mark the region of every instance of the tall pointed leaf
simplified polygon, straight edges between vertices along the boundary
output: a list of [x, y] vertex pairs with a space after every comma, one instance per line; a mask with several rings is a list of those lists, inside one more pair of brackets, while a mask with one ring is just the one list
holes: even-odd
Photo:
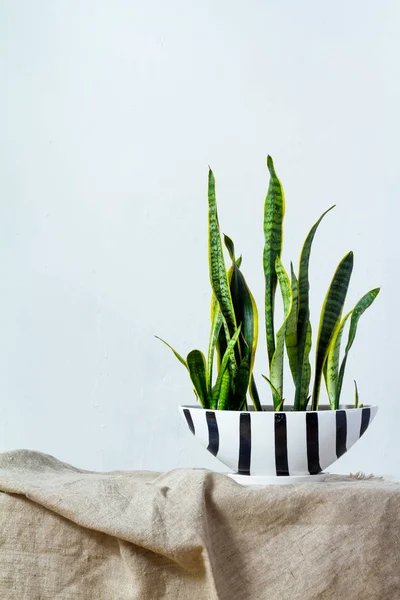
[[272, 158], [268, 155], [267, 164], [270, 175], [269, 187], [265, 201], [264, 214], [264, 229], [265, 243], [263, 257], [263, 263], [265, 278], [265, 315], [267, 347], [269, 362], [270, 366], [275, 350], [274, 313], [277, 282], [277, 277], [275, 269], [275, 264], [276, 258], [281, 256], [282, 249], [283, 229], [283, 222], [285, 210], [285, 201], [283, 189], [281, 183], [276, 174]]
[[187, 368], [188, 368], [187, 364], [184, 358], [171, 346], [164, 340], [161, 338], [157, 336], [155, 336], [156, 338], [157, 339], [161, 341], [172, 351], [175, 356], [179, 361], [182, 364]]
[[198, 350], [192, 350], [187, 357], [187, 364], [192, 382], [201, 404], [203, 408], [209, 408], [206, 380], [206, 369], [205, 358], [202, 352]]
[[331, 408], [334, 409], [335, 405], [336, 394], [338, 381], [340, 353], [341, 341], [345, 325], [352, 312], [351, 311], [345, 315], [345, 316], [340, 323], [338, 323], [329, 345], [327, 357], [324, 368], [324, 374], [327, 391]]
[[308, 344], [308, 335], [310, 311], [309, 306], [309, 263], [312, 243], [317, 229], [322, 219], [334, 206], [325, 211], [313, 226], [308, 234], [303, 247], [300, 258], [298, 286], [298, 310], [297, 333], [297, 358], [296, 385], [294, 406], [294, 410], [302, 410], [302, 406], [307, 405], [308, 391], [307, 380], [310, 374], [310, 369], [308, 366], [308, 355], [309, 351]]
[[298, 351], [297, 330], [298, 297], [298, 282], [291, 262], [291, 278], [292, 300], [292, 305], [287, 319], [285, 335], [286, 348], [288, 356], [290, 369], [291, 371], [294, 383], [296, 383]]
[[380, 288], [375, 288], [364, 295], [354, 307], [351, 321], [347, 345], [346, 346], [346, 353], [348, 353], [354, 341], [356, 334], [359, 320], [362, 315], [366, 310], [374, 301], [380, 292]]
[[340, 400], [340, 396], [343, 383], [344, 374], [348, 356], [356, 335], [359, 319], [368, 307], [372, 304], [379, 293], [380, 288], [375, 288], [363, 296], [355, 306], [352, 312], [348, 340], [345, 351], [345, 354], [340, 368], [337, 389], [335, 404], [335, 407], [338, 408]]
[[282, 325], [276, 335], [276, 345], [274, 354], [272, 358], [270, 372], [270, 380], [272, 384], [282, 400], [283, 390], [283, 379], [284, 357], [285, 336], [288, 317], [291, 311], [292, 305], [292, 292], [289, 278], [285, 270], [279, 257], [277, 257], [275, 267], [281, 291], [284, 308], [284, 320]]
[[224, 259], [219, 226], [217, 212], [215, 185], [215, 178], [211, 169], [209, 170], [208, 189], [209, 219], [208, 218], [209, 230], [209, 268], [211, 285], [227, 327], [230, 337], [232, 337], [236, 329], [236, 322]]
[[328, 350], [332, 337], [337, 326], [340, 321], [353, 267], [354, 257], [353, 252], [349, 252], [341, 261], [336, 270], [324, 301], [321, 313], [317, 342], [314, 381], [312, 400], [312, 410], [317, 410], [318, 408], [320, 389], [324, 364], [326, 360]]

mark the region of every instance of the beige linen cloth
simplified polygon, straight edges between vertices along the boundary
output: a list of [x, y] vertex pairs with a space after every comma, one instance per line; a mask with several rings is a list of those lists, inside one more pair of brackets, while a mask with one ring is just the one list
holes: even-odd
[[400, 485], [382, 481], [334, 477], [326, 482], [250, 489], [241, 487], [224, 475], [201, 470], [177, 470], [161, 475], [149, 472], [121, 472], [101, 473], [82, 471], [38, 452], [16, 451], [0, 455], [0, 514], [0, 600], [215, 600], [294, 600], [299, 599], [400, 600]]

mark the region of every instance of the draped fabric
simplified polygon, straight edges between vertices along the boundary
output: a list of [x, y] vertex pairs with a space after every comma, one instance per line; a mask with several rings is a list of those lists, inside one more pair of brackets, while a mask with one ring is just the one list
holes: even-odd
[[264, 487], [260, 489], [242, 487], [224, 475], [201, 470], [176, 470], [166, 473], [116, 471], [108, 473], [82, 471], [47, 455], [27, 450], [0, 454], [0, 545], [0, 600], [218, 600], [306, 600], [310, 599], [355, 600], [400, 600], [400, 484], [373, 479], [330, 476], [326, 482]]

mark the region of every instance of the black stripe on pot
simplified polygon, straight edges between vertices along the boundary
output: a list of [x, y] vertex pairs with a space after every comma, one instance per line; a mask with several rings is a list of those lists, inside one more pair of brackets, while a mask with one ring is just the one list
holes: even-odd
[[343, 410], [336, 410], [336, 453], [338, 459], [347, 451], [346, 445], [347, 439], [347, 421], [346, 412]]
[[287, 444], [287, 431], [286, 414], [277, 411], [274, 416], [275, 448], [275, 453], [276, 475], [279, 476], [289, 476]]
[[319, 445], [318, 422], [318, 414], [315, 412], [306, 413], [306, 432], [307, 450], [308, 470], [311, 475], [317, 474], [322, 471], [319, 460]]
[[249, 413], [240, 413], [240, 436], [239, 453], [238, 470], [239, 474], [250, 475], [251, 449], [251, 422]]
[[371, 412], [370, 408], [363, 408], [362, 411], [361, 421], [360, 432], [360, 437], [364, 434], [369, 425]]
[[206, 411], [206, 417], [208, 429], [209, 437], [209, 442], [207, 450], [215, 456], [217, 455], [219, 448], [219, 432], [215, 412], [211, 411]]
[[186, 419], [188, 426], [192, 434], [195, 434], [195, 429], [192, 417], [189, 409], [183, 409], [184, 415]]

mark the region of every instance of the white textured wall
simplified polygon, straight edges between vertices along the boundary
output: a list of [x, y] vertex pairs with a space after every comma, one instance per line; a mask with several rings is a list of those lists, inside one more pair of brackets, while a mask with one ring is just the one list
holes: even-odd
[[[268, 181], [264, 160], [271, 153], [286, 190], [287, 208], [284, 260], [296, 260], [308, 228], [328, 205], [338, 204], [317, 233], [311, 262], [313, 323], [316, 331], [319, 309], [336, 263], [350, 249], [355, 250], [355, 268], [348, 306], [369, 289], [382, 284], [381, 296], [363, 318], [348, 366], [345, 395], [352, 400], [352, 378], [358, 379], [362, 402], [380, 404], [380, 412], [370, 431], [334, 468], [342, 472], [361, 470], [400, 477], [399, 449], [398, 334], [399, 203], [400, 9], [398, 2], [289, 0], [283, 2], [223, 0], [186, 1], [6, 0], [0, 1], [1, 114], [0, 319], [0, 449], [34, 448], [89, 469], [136, 468], [162, 470], [184, 465], [218, 468], [218, 463], [193, 441], [179, 421], [176, 405], [193, 401], [192, 389], [184, 370], [152, 334], [162, 335], [183, 353], [207, 345], [209, 296], [206, 226], [206, 184], [208, 163], [216, 172], [220, 222], [244, 256], [243, 267], [262, 311], [263, 277], [261, 265], [263, 201]], [[256, 373], [266, 372], [266, 357], [262, 332]], [[257, 375], [265, 399], [269, 394]]]

